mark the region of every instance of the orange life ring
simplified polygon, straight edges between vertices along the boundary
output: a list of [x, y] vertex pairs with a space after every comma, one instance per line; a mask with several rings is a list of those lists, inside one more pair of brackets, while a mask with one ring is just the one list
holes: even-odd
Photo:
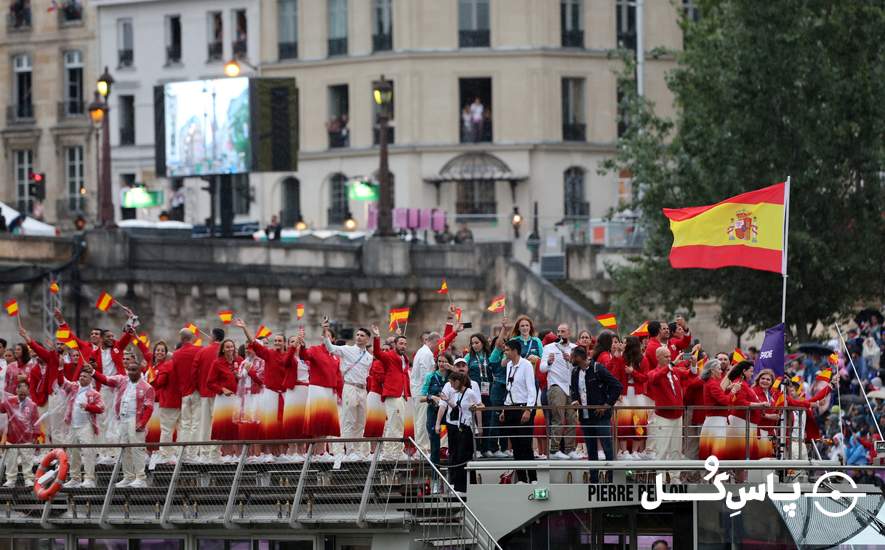
[[[34, 491], [36, 496], [39, 500], [46, 501], [51, 499], [61, 488], [66, 479], [69, 468], [68, 458], [64, 450], [57, 448], [47, 453], [42, 460], [37, 470], [35, 477]], [[57, 472], [51, 484], [44, 487], [41, 480], [46, 474], [48, 469], [52, 466], [53, 462], [57, 462], [58, 466]]]

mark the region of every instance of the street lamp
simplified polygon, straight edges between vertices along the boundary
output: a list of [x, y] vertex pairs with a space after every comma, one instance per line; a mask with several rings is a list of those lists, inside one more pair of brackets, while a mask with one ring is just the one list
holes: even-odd
[[386, 80], [382, 74], [380, 80], [373, 82], [373, 99], [378, 108], [380, 158], [378, 174], [379, 180], [379, 200], [377, 236], [388, 237], [394, 235], [392, 220], [393, 199], [388, 164], [388, 125], [391, 114], [393, 95], [393, 86], [391, 81]]
[[[108, 101], [114, 81], [106, 65], [104, 72], [99, 78], [96, 84], [97, 93], [93, 102], [90, 106], [90, 114], [94, 122], [101, 122], [102, 128], [102, 140], [99, 185], [99, 222], [102, 227], [114, 227], [114, 222], [111, 177], [109, 126], [109, 105]], [[99, 107], [99, 95], [103, 100]]]
[[517, 240], [519, 237], [519, 229], [523, 221], [522, 215], [520, 214], [517, 206], [514, 206], [513, 214], [511, 219], [511, 223], [513, 227], [514, 231], [514, 235]]
[[241, 74], [242, 69], [241, 65], [245, 65], [252, 70], [258, 72], [258, 68], [255, 66], [244, 60], [240, 60], [233, 58], [224, 64], [223, 70], [225, 75], [232, 78], [237, 77]]
[[357, 228], [357, 223], [350, 211], [348, 211], [344, 222], [344, 226], [347, 231], [353, 231]]

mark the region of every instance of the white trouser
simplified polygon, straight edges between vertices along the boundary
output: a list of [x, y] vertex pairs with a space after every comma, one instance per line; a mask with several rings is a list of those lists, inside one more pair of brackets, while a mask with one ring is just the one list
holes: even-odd
[[[181, 409], [175, 408], [167, 408], [159, 407], [160, 434], [160, 443], [172, 442], [175, 429], [181, 415]], [[159, 449], [161, 460], [168, 461], [175, 454], [172, 447], [164, 446]]]
[[[404, 424], [405, 402], [402, 397], [395, 398], [387, 397], [384, 402], [387, 419], [386, 420], [383, 438], [402, 438], [404, 434]], [[403, 451], [404, 446], [402, 442], [384, 442], [383, 447], [382, 458], [394, 460], [399, 459]]]
[[424, 402], [417, 401], [421, 398], [413, 394], [412, 400], [414, 403], [414, 418], [415, 442], [425, 453], [429, 454], [430, 450], [430, 441], [428, 431], [427, 433], [426, 419], [428, 404]]
[[[81, 481], [95, 481], [95, 468], [97, 448], [87, 448], [83, 449], [75, 448], [70, 449], [70, 479]], [[90, 444], [95, 443], [97, 438], [93, 431], [92, 424], [88, 422], [82, 426], [78, 427], [71, 426], [69, 433], [69, 441], [71, 445], [84, 444]], [[80, 476], [81, 454], [84, 474]]]
[[14, 449], [6, 449], [4, 464], [5, 462], [5, 470], [6, 480], [15, 482], [18, 472], [18, 465], [20, 460], [23, 479], [26, 481], [34, 479], [33, 466], [35, 449]]
[[118, 429], [119, 436], [118, 443], [138, 443], [142, 446], [130, 447], [123, 449], [122, 460], [122, 467], [124, 479], [131, 481], [137, 479], [144, 480], [146, 476], [145, 473], [145, 465], [146, 449], [144, 445], [146, 436], [146, 428], [139, 432], [136, 429], [136, 417], [122, 418], [118, 421], [120, 425]]
[[46, 405], [38, 408], [38, 415], [42, 416], [48, 412], [50, 413], [46, 417], [42, 423], [47, 439], [47, 443], [62, 444], [67, 438], [67, 428], [64, 422], [64, 411], [65, 399], [57, 390], [48, 396]]
[[[191, 394], [182, 397], [182, 404], [179, 424], [178, 441], [184, 442], [199, 441], [200, 402], [200, 394], [196, 391]], [[198, 449], [195, 447], [187, 447], [185, 454], [185, 458], [192, 459], [198, 455]]]
[[[104, 412], [98, 415], [98, 421], [99, 433], [96, 440], [97, 443], [107, 443], [111, 439], [116, 439], [117, 431], [117, 427], [113, 412], [116, 395], [115, 389], [105, 385], [101, 387], [100, 393], [105, 406]], [[99, 454], [115, 457], [118, 449], [114, 448], [108, 448], [104, 449], [99, 449]]]
[[[215, 397], [200, 397], [199, 435], [198, 440], [203, 441], [210, 441], [212, 432], [212, 415]], [[199, 448], [199, 454], [203, 459], [211, 461], [220, 461], [221, 457], [219, 447], [217, 446], [203, 446]]]
[[[678, 460], [683, 458], [682, 451], [682, 418], [672, 419], [664, 418], [655, 414], [651, 416], [648, 423], [649, 441], [649, 448], [654, 451], [656, 460]], [[679, 472], [670, 472], [671, 478], [678, 477]]]
[[[362, 438], [364, 433], [366, 418], [367, 406], [366, 402], [367, 398], [366, 390], [345, 383], [343, 388], [341, 418], [341, 438]], [[369, 445], [365, 442], [359, 443], [346, 443], [350, 453], [356, 453], [366, 456], [369, 452]]]

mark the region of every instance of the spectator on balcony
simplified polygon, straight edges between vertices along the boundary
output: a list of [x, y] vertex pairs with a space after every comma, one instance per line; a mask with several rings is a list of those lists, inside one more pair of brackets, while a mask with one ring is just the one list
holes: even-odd
[[470, 106], [470, 118], [473, 142], [482, 142], [485, 119], [485, 107], [479, 97], [475, 97], [474, 101]]
[[449, 244], [453, 242], [455, 238], [450, 231], [449, 227], [446, 223], [442, 232], [436, 232], [434, 238], [437, 244]]
[[268, 241], [277, 240], [278, 242], [281, 238], [282, 225], [281, 225], [277, 216], [276, 215], [272, 215], [271, 219], [265, 230], [266, 237]]
[[466, 226], [468, 225], [461, 223], [459, 228], [454, 237], [455, 244], [473, 243], [474, 239], [472, 231]]
[[330, 138], [330, 147], [347, 147], [349, 144], [348, 114], [344, 113], [334, 117], [326, 123], [327, 130]]

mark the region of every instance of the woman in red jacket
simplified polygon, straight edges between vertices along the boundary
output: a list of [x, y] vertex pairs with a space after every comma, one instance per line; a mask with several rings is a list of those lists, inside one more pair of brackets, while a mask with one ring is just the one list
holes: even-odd
[[[303, 341], [298, 336], [293, 335], [288, 338], [287, 342], [286, 367], [284, 383], [285, 388], [283, 416], [280, 437], [287, 439], [299, 439], [304, 437], [304, 421], [307, 401], [309, 374], [307, 365], [297, 356]], [[293, 449], [294, 453], [297, 459], [299, 449]]]
[[[307, 437], [319, 438], [332, 436], [336, 437], [340, 436], [340, 429], [336, 391], [338, 385], [340, 370], [338, 357], [330, 354], [323, 344], [309, 347], [302, 346], [300, 353], [301, 359], [307, 362], [309, 373], [308, 400], [305, 418], [304, 432]], [[335, 339], [330, 330], [330, 339]]]
[[752, 411], [751, 416], [753, 423], [757, 425], [759, 430], [758, 449], [758, 458], [768, 458], [774, 456], [774, 444], [773, 440], [776, 436], [777, 427], [780, 416], [776, 405], [780, 392], [773, 388], [775, 373], [770, 369], [762, 369], [756, 376], [751, 387], [756, 395], [758, 401], [766, 404], [766, 407]]
[[709, 456], [714, 455], [721, 460], [727, 458], [726, 441], [728, 409], [732, 403], [732, 397], [739, 389], [736, 385], [733, 391], [725, 391], [722, 386], [723, 378], [722, 364], [716, 359], [710, 359], [705, 365], [699, 377], [704, 381], [703, 398], [704, 403], [707, 408], [704, 412], [704, 419], [700, 434], [699, 454], [698, 458], [705, 461]]
[[645, 384], [649, 367], [642, 353], [640, 339], [634, 336], [628, 336], [623, 343], [611, 343], [611, 358], [607, 367], [622, 386], [621, 396], [617, 404], [617, 421], [618, 459], [637, 459], [646, 458], [645, 450], [649, 409], [638, 408], [634, 409], [629, 407], [654, 407], [654, 402], [645, 395]]
[[[147, 347], [148, 338], [135, 338], [134, 340], [141, 353], [143, 358], [142, 371], [147, 382], [152, 385], [158, 375], [159, 365], [165, 362], [168, 349], [165, 342], [157, 342], [154, 346], [153, 351]], [[147, 423], [145, 440], [147, 444], [159, 442], [161, 437], [160, 406], [158, 392], [155, 387], [155, 400], [151, 416]], [[146, 450], [151, 454], [157, 450], [157, 447], [148, 445]]]
[[729, 390], [733, 395], [731, 401], [732, 408], [728, 418], [729, 427], [727, 433], [728, 440], [726, 454], [732, 459], [738, 460], [747, 459], [755, 459], [758, 455], [758, 431], [756, 425], [751, 421], [748, 406], [761, 406], [755, 393], [748, 384], [752, 376], [754, 365], [749, 361], [741, 361], [728, 373], [727, 377], [730, 383]]
[[[802, 440], [807, 443], [821, 438], [821, 434], [811, 408], [829, 395], [832, 389], [839, 381], [835, 377], [829, 384], [807, 399], [804, 399], [803, 385], [800, 378], [797, 376], [784, 383], [789, 383], [790, 387], [787, 391], [787, 403], [789, 407], [804, 407], [804, 412], [792, 411], [787, 415], [788, 421], [788, 439], [793, 459], [799, 458], [799, 445]], [[799, 438], [796, 430], [790, 429], [794, 426], [798, 426], [804, 423], [804, 438]]]
[[[153, 381], [149, 380], [155, 391], [156, 400], [158, 405], [155, 410], [159, 410], [158, 414], [160, 421], [160, 431], [159, 442], [164, 443], [172, 442], [176, 437], [176, 429], [180, 419], [182, 402], [182, 397], [172, 360], [168, 353], [168, 346], [163, 340], [154, 344], [151, 361], [155, 365], [156, 375]], [[172, 447], [165, 446], [160, 448], [158, 461], [168, 463], [174, 460], [174, 453]]]
[[238, 436], [238, 428], [235, 422], [238, 412], [239, 401], [237, 396], [239, 365], [241, 361], [236, 352], [236, 346], [232, 339], [224, 339], [219, 348], [219, 355], [211, 365], [207, 379], [207, 387], [215, 396], [212, 414], [212, 424], [211, 439], [224, 441], [235, 440]]

